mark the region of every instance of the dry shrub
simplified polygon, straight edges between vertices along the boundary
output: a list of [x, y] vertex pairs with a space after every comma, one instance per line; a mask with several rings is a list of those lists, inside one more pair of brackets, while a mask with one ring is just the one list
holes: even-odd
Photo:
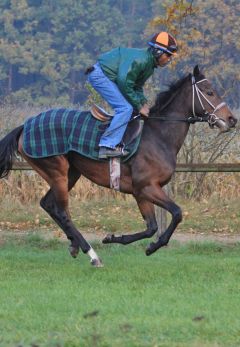
[[0, 105], [0, 133], [1, 137], [2, 137], [15, 127], [23, 123], [25, 119], [26, 119], [43, 111], [43, 109], [38, 108], [35, 106], [25, 104], [17, 107], [13, 105]]
[[222, 199], [236, 199], [236, 197], [240, 195], [240, 173], [217, 173], [176, 173], [171, 183], [170, 184], [170, 188], [172, 192], [172, 195], [192, 199], [196, 199], [198, 200], [203, 198], [205, 199], [209, 198], [213, 195]]
[[[240, 123], [239, 121], [236, 129], [227, 133], [219, 135], [217, 129], [210, 129], [207, 124], [203, 125], [192, 126], [178, 156], [178, 162], [187, 164], [196, 163], [219, 163], [240, 163], [239, 140], [239, 129]], [[197, 199], [209, 197], [213, 194], [223, 197], [230, 198], [236, 196], [240, 189], [239, 184], [240, 173], [189, 173], [177, 173], [171, 183], [171, 187], [174, 194], [189, 198], [195, 198]], [[239, 113], [235, 112], [239, 118]]]
[[[211, 191], [211, 195], [213, 191], [213, 193], [221, 198], [235, 199], [240, 196], [240, 173], [220, 173], [222, 174], [217, 174], [217, 175], [214, 182], [215, 186], [213, 185], [212, 180], [210, 176], [206, 179], [206, 183], [210, 186]], [[208, 194], [205, 196], [207, 197], [210, 195]], [[207, 187], [206, 187], [206, 193], [207, 191]]]
[[[238, 196], [240, 196], [240, 173], [207, 173], [202, 181], [202, 174], [188, 173], [176, 173], [170, 185], [172, 192], [175, 197], [194, 198], [207, 198], [213, 195], [220, 198], [229, 199], [234, 199]], [[35, 202], [39, 202], [40, 198], [45, 195], [49, 188], [48, 185], [39, 175], [32, 171], [15, 171], [10, 174], [8, 178], [0, 181], [0, 193], [2, 198], [9, 201], [21, 202], [22, 204]], [[117, 198], [121, 200], [126, 199], [126, 195], [98, 186], [82, 176], [70, 193], [71, 199], [75, 199], [80, 201]], [[202, 182], [200, 186], [198, 186], [198, 182]]]
[[[33, 171], [14, 171], [6, 178], [0, 181], [0, 192], [2, 199], [10, 201], [19, 202], [25, 204], [35, 202], [39, 202], [40, 198], [45, 195], [49, 188], [48, 184], [36, 173]], [[72, 190], [70, 196], [74, 199], [83, 201], [96, 199], [97, 200], [103, 198], [108, 199], [112, 198], [125, 199], [125, 195], [102, 187], [100, 187], [83, 177], [81, 177]]]

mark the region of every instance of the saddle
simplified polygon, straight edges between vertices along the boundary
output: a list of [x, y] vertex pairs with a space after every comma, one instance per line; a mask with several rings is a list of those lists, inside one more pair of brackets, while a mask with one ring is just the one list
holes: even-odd
[[91, 112], [92, 116], [98, 120], [102, 121], [103, 122], [110, 121], [112, 119], [112, 115], [108, 113], [103, 109], [97, 105], [95, 103], [91, 108]]
[[[139, 118], [137, 119], [133, 119], [135, 120], [129, 122], [128, 126], [123, 138], [123, 142], [124, 146], [131, 144], [140, 134], [142, 130], [143, 126], [143, 122], [144, 121]], [[103, 122], [111, 122], [113, 116], [100, 107], [98, 105], [94, 104], [91, 109], [91, 113], [94, 118]], [[133, 113], [132, 117], [135, 115]]]

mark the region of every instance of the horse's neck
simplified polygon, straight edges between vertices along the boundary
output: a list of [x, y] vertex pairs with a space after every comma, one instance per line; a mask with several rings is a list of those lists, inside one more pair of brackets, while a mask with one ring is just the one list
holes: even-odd
[[[168, 118], [165, 122], [157, 119], [150, 121], [151, 134], [155, 137], [159, 146], [166, 146], [170, 150], [172, 154], [176, 156], [182, 146], [188, 132], [189, 128], [189, 124], [187, 122], [183, 122], [180, 120], [186, 119], [189, 114], [190, 114], [191, 104], [188, 104], [189, 96], [187, 98], [186, 91], [180, 91], [176, 97], [172, 101], [164, 110], [157, 112], [152, 116]], [[171, 118], [173, 121], [171, 122]]]

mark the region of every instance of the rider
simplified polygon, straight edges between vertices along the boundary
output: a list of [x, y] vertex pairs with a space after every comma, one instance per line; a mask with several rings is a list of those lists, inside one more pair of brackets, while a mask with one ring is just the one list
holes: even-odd
[[150, 47], [147, 49], [125, 48], [119, 47], [100, 55], [95, 65], [87, 70], [88, 80], [92, 86], [109, 104], [113, 108], [115, 113], [110, 125], [103, 134], [100, 140], [99, 147], [99, 158], [124, 156], [129, 153], [120, 146], [127, 124], [131, 117], [134, 108], [142, 115], [148, 117], [149, 113], [149, 107], [146, 99], [143, 93], [143, 88], [144, 84], [158, 66], [163, 67], [168, 64], [176, 53], [178, 48], [175, 38], [167, 32], [161, 32], [154, 35], [148, 43]]

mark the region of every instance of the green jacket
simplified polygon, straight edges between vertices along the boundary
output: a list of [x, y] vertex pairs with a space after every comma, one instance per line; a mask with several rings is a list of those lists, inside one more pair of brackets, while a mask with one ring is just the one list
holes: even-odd
[[99, 56], [98, 61], [104, 73], [111, 81], [115, 82], [122, 93], [133, 107], [139, 110], [143, 104], [147, 102], [143, 92], [143, 86], [146, 81], [153, 73], [155, 68], [157, 67], [155, 59], [151, 52], [147, 49], [124, 48], [119, 47]]

